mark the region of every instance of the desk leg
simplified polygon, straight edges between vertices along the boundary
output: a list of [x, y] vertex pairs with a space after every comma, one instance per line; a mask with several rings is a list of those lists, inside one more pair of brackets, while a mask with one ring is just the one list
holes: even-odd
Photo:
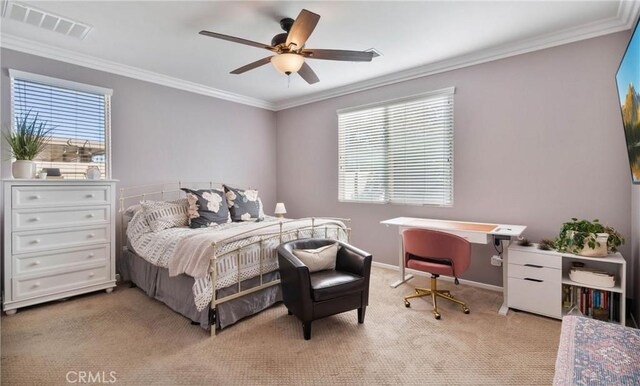
[[413, 278], [415, 275], [405, 273], [404, 251], [402, 237], [402, 228], [400, 228], [400, 239], [399, 254], [399, 258], [398, 263], [400, 276], [398, 280], [390, 284], [391, 288], [396, 288], [405, 282]]
[[508, 313], [509, 309], [507, 305], [508, 303], [508, 247], [510, 242], [507, 240], [502, 240], [501, 243], [503, 250], [502, 259], [503, 281], [503, 303], [498, 312], [499, 315], [506, 316]]

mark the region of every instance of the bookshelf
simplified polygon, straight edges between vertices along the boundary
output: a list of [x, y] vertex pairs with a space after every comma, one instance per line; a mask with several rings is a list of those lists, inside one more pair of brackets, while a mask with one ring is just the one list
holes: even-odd
[[[570, 313], [576, 313], [578, 309], [584, 316], [593, 317], [625, 325], [626, 304], [626, 261], [619, 252], [605, 257], [588, 257], [554, 251], [545, 251], [537, 249], [537, 244], [527, 247], [512, 244], [509, 248], [508, 260], [506, 264], [509, 290], [508, 307], [560, 319]], [[615, 287], [604, 287], [576, 282], [570, 279], [569, 272], [573, 262], [579, 262], [588, 267], [608, 272], [615, 276]]]

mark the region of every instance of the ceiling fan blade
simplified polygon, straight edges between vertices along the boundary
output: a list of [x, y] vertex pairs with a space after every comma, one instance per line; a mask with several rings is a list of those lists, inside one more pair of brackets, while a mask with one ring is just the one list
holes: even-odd
[[319, 82], [319, 79], [315, 73], [307, 63], [305, 62], [297, 73], [309, 84], [313, 84]]
[[254, 69], [270, 62], [273, 56], [269, 56], [241, 67], [237, 69], [230, 72], [232, 74], [241, 74], [247, 71]]
[[202, 30], [198, 34], [215, 38], [229, 41], [237, 43], [251, 46], [259, 48], [263, 48], [271, 51], [275, 51], [275, 48], [269, 45], [256, 42], [245, 39], [218, 33]]
[[343, 61], [369, 62], [376, 56], [373, 52], [367, 51], [331, 50], [333, 49], [307, 49], [300, 52], [306, 57], [312, 59], [332, 60]]
[[320, 18], [319, 15], [304, 9], [300, 13], [291, 27], [287, 36], [286, 45], [295, 44], [297, 49], [301, 49], [315, 28]]

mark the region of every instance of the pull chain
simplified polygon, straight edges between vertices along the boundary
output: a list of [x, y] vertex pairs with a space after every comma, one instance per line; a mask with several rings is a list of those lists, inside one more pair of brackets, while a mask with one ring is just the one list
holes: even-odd
[[290, 75], [287, 75], [287, 87], [289, 90], [290, 86]]

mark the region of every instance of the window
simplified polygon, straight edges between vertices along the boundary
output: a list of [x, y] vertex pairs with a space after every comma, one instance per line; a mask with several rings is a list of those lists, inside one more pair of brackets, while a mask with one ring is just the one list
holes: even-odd
[[339, 200], [349, 202], [388, 203], [445, 206], [453, 206], [453, 100], [454, 88], [447, 89], [402, 99], [338, 111], [339, 139]]
[[65, 179], [84, 178], [88, 166], [98, 166], [103, 178], [110, 178], [110, 98], [112, 91], [108, 89], [14, 70], [10, 70], [12, 97], [12, 115], [15, 119], [29, 113], [31, 119], [38, 113], [38, 119], [47, 122], [47, 126], [51, 128], [51, 140], [45, 150], [35, 159], [37, 170], [44, 168], [59, 168]]

